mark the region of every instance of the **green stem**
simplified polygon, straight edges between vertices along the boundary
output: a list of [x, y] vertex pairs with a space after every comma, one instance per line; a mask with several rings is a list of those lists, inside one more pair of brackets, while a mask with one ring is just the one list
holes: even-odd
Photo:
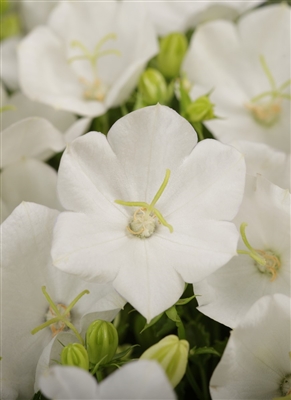
[[186, 371], [186, 376], [192, 388], [196, 395], [199, 400], [204, 400], [203, 398], [203, 394], [200, 389], [193, 375], [189, 366], [188, 364]]
[[198, 365], [201, 377], [202, 382], [202, 386], [203, 394], [204, 395], [203, 400], [208, 400], [210, 398], [209, 393], [207, 377], [206, 378], [205, 370], [201, 362], [199, 362]]

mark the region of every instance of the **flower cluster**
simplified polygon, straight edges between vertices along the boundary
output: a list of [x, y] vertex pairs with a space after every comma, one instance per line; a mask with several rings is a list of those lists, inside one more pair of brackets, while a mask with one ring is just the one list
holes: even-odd
[[4, 400], [44, 399], [205, 400], [291, 400], [290, 197], [290, 45], [290, 5], [258, 1], [175, 1], [35, 2], [2, 0], [1, 5], [1, 172], [1, 287], [0, 398]]

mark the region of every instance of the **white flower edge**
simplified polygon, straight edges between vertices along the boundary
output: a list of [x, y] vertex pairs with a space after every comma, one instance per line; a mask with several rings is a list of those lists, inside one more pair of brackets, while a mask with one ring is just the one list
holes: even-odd
[[157, 400], [175, 400], [176, 397], [172, 388], [161, 367], [154, 361], [139, 360], [131, 362], [113, 373], [99, 384], [96, 381], [91, 375], [84, 370], [72, 367], [64, 367], [56, 366], [50, 369], [47, 374], [43, 375], [40, 379], [40, 387], [45, 396], [59, 400], [64, 399], [69, 400], [78, 398], [96, 400], [114, 399], [125, 400]]

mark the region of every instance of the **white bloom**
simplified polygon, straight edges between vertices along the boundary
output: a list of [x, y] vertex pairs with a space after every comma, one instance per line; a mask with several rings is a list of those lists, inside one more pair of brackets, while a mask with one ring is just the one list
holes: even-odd
[[[230, 327], [236, 326], [251, 306], [264, 295], [280, 293], [290, 296], [290, 193], [278, 187], [261, 177], [256, 178], [248, 177], [244, 199], [239, 212], [234, 221], [239, 229], [242, 223], [248, 223], [245, 232], [249, 244], [257, 251], [253, 255], [241, 254], [234, 258], [226, 265], [203, 281], [195, 285], [195, 292], [198, 296], [199, 310], [210, 317]], [[250, 252], [241, 238], [237, 249]], [[267, 262], [263, 266], [253, 258], [256, 254]]]
[[210, 381], [210, 388], [212, 399], [217, 400], [221, 399], [226, 400], [271, 400], [291, 393], [291, 375], [290, 308], [290, 298], [283, 295], [278, 294], [273, 296], [266, 296], [255, 303], [238, 326], [232, 333], [223, 356]]
[[[58, 212], [36, 204], [22, 203], [2, 225], [2, 264], [1, 268], [2, 286], [2, 322], [3, 320], [0, 354], [2, 358], [0, 363], [3, 379], [12, 383], [12, 387], [19, 392], [19, 396], [23, 398], [29, 398], [33, 395], [34, 375], [38, 359], [45, 346], [49, 343], [53, 336], [66, 329], [68, 324], [72, 323], [79, 332], [94, 319], [98, 319], [98, 312], [107, 311], [107, 318], [112, 319], [125, 303], [109, 285], [98, 285], [85, 282], [57, 270], [52, 264], [50, 253], [53, 226]], [[65, 314], [65, 322], [59, 321], [40, 330], [36, 329], [45, 322], [56, 316], [53, 306], [49, 304], [48, 295], [61, 313]], [[66, 307], [78, 296], [80, 297], [68, 315]], [[85, 294], [84, 290], [89, 290], [89, 294]], [[33, 330], [38, 331], [32, 335]]]
[[90, 118], [82, 118], [78, 120], [70, 113], [63, 111], [57, 111], [48, 106], [33, 102], [19, 92], [8, 98], [2, 88], [2, 106], [4, 110], [1, 115], [2, 126], [1, 141], [2, 156], [1, 161], [1, 178], [2, 186], [1, 197], [5, 207], [2, 211], [2, 220], [4, 220], [21, 201], [31, 201], [55, 208], [61, 209], [56, 192], [57, 173], [53, 168], [43, 162], [58, 152], [62, 151], [68, 143], [86, 131], [90, 122]]
[[162, 368], [155, 361], [142, 360], [129, 363], [116, 371], [99, 384], [96, 381], [90, 374], [80, 368], [55, 366], [46, 374], [41, 377], [40, 384], [41, 390], [45, 396], [58, 400], [65, 399], [78, 399], [103, 400], [107, 399], [130, 400], [175, 400], [176, 396]]
[[218, 19], [233, 19], [238, 18], [239, 14], [256, 5], [262, 2], [254, 0], [250, 2], [240, 1], [214, 1], [189, 1], [177, 0], [173, 1], [169, 0], [163, 1], [158, 0], [154, 1], [147, 1], [146, 5], [148, 12], [157, 32], [161, 37], [172, 32], [184, 32], [188, 29], [194, 28], [199, 24], [209, 20]]
[[144, 9], [138, 5], [118, 1], [114, 2], [65, 2], [58, 5], [51, 14], [47, 26], [39, 26], [26, 37], [19, 46], [20, 82], [25, 93], [32, 99], [49, 104], [59, 109], [69, 110], [81, 115], [96, 116], [104, 114], [107, 109], [120, 105], [128, 98], [148, 60], [156, 54], [158, 50], [157, 41]]
[[[112, 281], [115, 289], [149, 320], [175, 303], [184, 290], [184, 281], [196, 283], [227, 262], [235, 253], [238, 234], [233, 224], [229, 222], [236, 215], [243, 193], [245, 164], [242, 155], [233, 148], [212, 140], [205, 140], [197, 145], [197, 136], [191, 125], [170, 108], [158, 105], [136, 111], [118, 120], [110, 130], [107, 138], [100, 133], [92, 132], [73, 142], [64, 153], [59, 172], [59, 195], [63, 206], [73, 212], [63, 212], [58, 219], [54, 234], [53, 257], [54, 263], [58, 268], [86, 279], [101, 282]], [[129, 202], [138, 202], [137, 207], [131, 207]]]
[[34, 28], [39, 25], [45, 24], [47, 21], [50, 13], [60, 0], [46, 0], [45, 2], [41, 1], [36, 1], [30, 2], [26, 0], [20, 0], [19, 5], [18, 3], [20, 16], [22, 24], [26, 31], [30, 31]]
[[256, 143], [244, 141], [236, 141], [230, 143], [244, 155], [246, 161], [247, 173], [254, 176], [259, 174], [278, 186], [284, 189], [290, 189], [290, 153], [286, 153], [273, 148], [263, 143]]
[[[222, 118], [206, 121], [206, 125], [215, 136], [222, 141], [228, 143], [234, 140], [246, 140], [254, 142], [262, 142], [286, 152], [290, 152], [290, 47], [287, 38], [290, 34], [290, 8], [285, 3], [266, 7], [256, 10], [248, 14], [239, 21], [237, 25], [224, 21], [211, 22], [200, 27], [194, 34], [182, 68], [192, 82], [205, 86], [205, 92], [212, 88], [211, 100], [215, 105], [215, 113]], [[190, 96], [195, 97], [195, 85]]]

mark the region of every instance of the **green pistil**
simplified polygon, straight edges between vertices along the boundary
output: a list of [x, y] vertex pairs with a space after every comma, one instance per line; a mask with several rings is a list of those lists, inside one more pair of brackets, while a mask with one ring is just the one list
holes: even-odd
[[255, 103], [262, 99], [266, 97], [271, 97], [271, 100], [274, 100], [280, 98], [291, 100], [291, 95], [282, 92], [289, 87], [291, 83], [290, 79], [285, 82], [282, 84], [277, 88], [276, 85], [275, 80], [269, 68], [263, 55], [261, 55], [260, 58], [260, 62], [264, 72], [270, 84], [271, 90], [269, 91], [264, 92], [252, 98], [250, 102]]
[[45, 297], [51, 308], [54, 312], [56, 316], [56, 317], [50, 319], [44, 323], [33, 329], [31, 332], [33, 335], [40, 331], [41, 330], [53, 324], [60, 322], [64, 323], [67, 327], [73, 331], [79, 340], [82, 344], [84, 343], [82, 337], [72, 323], [68, 320], [69, 314], [72, 309], [76, 304], [85, 294], [91, 293], [87, 290], [82, 291], [69, 305], [70, 306], [66, 307], [64, 313], [61, 313], [57, 306], [53, 301], [47, 292], [45, 286], [42, 286], [42, 291]]
[[164, 180], [151, 203], [149, 204], [145, 202], [132, 202], [120, 200], [115, 200], [115, 203], [126, 206], [134, 207], [138, 207], [146, 209], [146, 214], [148, 215], [153, 214], [157, 217], [161, 224], [165, 226], [169, 229], [172, 234], [173, 230], [173, 227], [169, 224], [167, 222], [160, 212], [155, 207], [155, 205], [161, 196], [165, 189], [168, 183], [170, 176], [171, 171], [167, 168]]
[[237, 253], [240, 254], [246, 254], [250, 256], [252, 258], [260, 265], [265, 266], [266, 264], [266, 262], [265, 258], [261, 257], [259, 253], [252, 247], [248, 241], [245, 233], [245, 229], [248, 224], [246, 223], [242, 223], [240, 227], [240, 231], [242, 239], [245, 245], [249, 250], [250, 251], [242, 250], [238, 250]]
[[6, 105], [0, 108], [0, 113], [7, 111], [12, 111], [16, 110], [16, 107], [12, 105]]
[[97, 78], [97, 62], [99, 58], [106, 55], [113, 54], [119, 56], [122, 54], [116, 49], [111, 49], [100, 51], [101, 47], [109, 40], [112, 40], [117, 38], [116, 34], [112, 33], [109, 33], [100, 40], [95, 47], [93, 52], [90, 52], [81, 42], [76, 40], [71, 42], [71, 46], [77, 48], [81, 50], [83, 54], [75, 56], [69, 59], [68, 62], [72, 63], [71, 62], [79, 60], [87, 60], [89, 61], [95, 78]]

